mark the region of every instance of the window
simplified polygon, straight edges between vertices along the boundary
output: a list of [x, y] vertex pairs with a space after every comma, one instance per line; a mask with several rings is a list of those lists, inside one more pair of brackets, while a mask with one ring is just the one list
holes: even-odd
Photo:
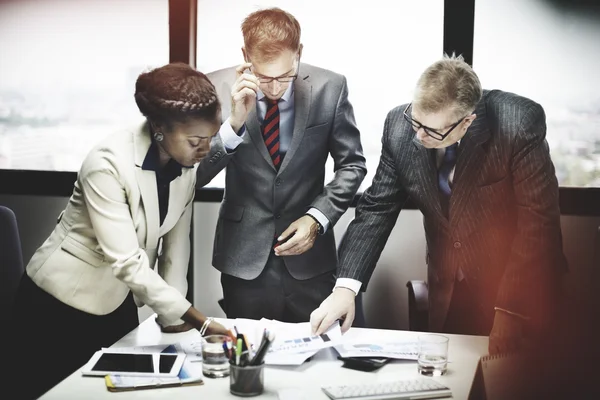
[[[368, 173], [359, 191], [365, 190], [370, 184], [379, 161], [382, 131], [386, 115], [392, 108], [410, 101], [413, 89], [420, 74], [428, 65], [441, 57], [443, 46], [443, 0], [424, 0], [416, 2], [396, 2], [385, 0], [374, 0], [366, 2], [307, 0], [254, 1], [232, 0], [225, 2], [218, 0], [201, 0], [198, 4], [197, 68], [205, 74], [218, 69], [239, 65], [243, 61], [241, 49], [243, 42], [240, 26], [244, 18], [250, 13], [260, 8], [277, 6], [293, 14], [298, 20], [302, 28], [302, 42], [304, 46], [302, 61], [344, 74], [348, 80], [349, 98], [353, 105], [367, 163]], [[222, 172], [207, 186], [224, 187], [224, 177]], [[326, 182], [333, 178], [333, 163], [331, 158], [327, 166]]]
[[85, 156], [92, 146], [108, 134], [143, 120], [134, 101], [134, 85], [138, 74], [151, 67], [155, 67], [168, 63], [168, 0], [49, 0], [41, 1], [21, 0], [1, 3], [0, 8], [0, 124], [0, 168], [63, 171], [78, 171]]
[[509, 91], [528, 97], [542, 105], [546, 111], [547, 123], [547, 137], [560, 186], [600, 186], [600, 103], [598, 66], [600, 62], [598, 47], [600, 40], [600, 15], [579, 7], [583, 2], [536, 0], [476, 0], [475, 5], [475, 19], [473, 65], [485, 88]]

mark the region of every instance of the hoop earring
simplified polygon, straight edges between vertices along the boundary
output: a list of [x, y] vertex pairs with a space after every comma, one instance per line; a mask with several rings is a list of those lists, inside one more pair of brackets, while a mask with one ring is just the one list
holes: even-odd
[[161, 142], [164, 138], [164, 137], [163, 133], [159, 132], [155, 132], [153, 136], [154, 136], [154, 138], [157, 142]]

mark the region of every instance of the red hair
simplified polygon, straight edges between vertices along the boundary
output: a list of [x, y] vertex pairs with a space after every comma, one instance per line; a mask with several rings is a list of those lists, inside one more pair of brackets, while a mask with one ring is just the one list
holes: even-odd
[[246, 17], [241, 26], [246, 52], [262, 60], [268, 61], [278, 56], [282, 51], [289, 50], [295, 52], [300, 49], [300, 41], [301, 31], [300, 24], [293, 15], [279, 8], [270, 8], [257, 11], [252, 13]]

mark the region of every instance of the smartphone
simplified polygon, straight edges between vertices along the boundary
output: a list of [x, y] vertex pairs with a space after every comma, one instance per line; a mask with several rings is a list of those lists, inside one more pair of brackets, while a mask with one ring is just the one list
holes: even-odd
[[344, 361], [343, 367], [358, 370], [369, 372], [376, 370], [388, 363], [392, 359], [384, 357], [343, 357], [339, 356], [338, 359]]
[[272, 249], [274, 249], [290, 240], [294, 235], [293, 234], [289, 236], [281, 241], [276, 242]]

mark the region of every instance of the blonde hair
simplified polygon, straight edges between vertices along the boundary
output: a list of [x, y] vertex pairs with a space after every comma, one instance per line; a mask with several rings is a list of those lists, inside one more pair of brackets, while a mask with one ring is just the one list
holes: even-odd
[[286, 50], [297, 51], [300, 49], [300, 41], [301, 31], [300, 24], [293, 15], [279, 8], [269, 8], [256, 11], [248, 15], [243, 21], [241, 26], [246, 52], [265, 61], [269, 61], [278, 56], [281, 52]]
[[423, 113], [435, 113], [450, 109], [457, 118], [473, 112], [482, 96], [482, 88], [478, 77], [471, 67], [466, 63], [461, 55], [457, 56], [453, 53], [450, 57], [446, 53], [443, 58], [430, 66], [423, 72], [418, 81], [413, 101], [414, 106]]

